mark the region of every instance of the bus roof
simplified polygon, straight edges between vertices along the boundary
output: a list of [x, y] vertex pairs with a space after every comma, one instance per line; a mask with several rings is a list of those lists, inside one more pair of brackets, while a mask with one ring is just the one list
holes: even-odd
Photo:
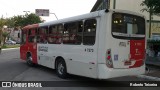
[[22, 28], [24, 30], [25, 28], [25, 30], [30, 28], [34, 28], [38, 27], [38, 24], [31, 24], [33, 25], [28, 25]]
[[97, 12], [93, 12], [86, 14], [80, 15], [71, 17], [58, 20], [47, 22], [38, 24], [41, 26], [51, 25], [61, 23], [69, 22], [72, 21], [70, 22], [75, 21], [82, 20], [86, 18], [87, 19], [88, 18], [92, 18], [100, 16], [99, 15], [99, 11], [95, 11]]

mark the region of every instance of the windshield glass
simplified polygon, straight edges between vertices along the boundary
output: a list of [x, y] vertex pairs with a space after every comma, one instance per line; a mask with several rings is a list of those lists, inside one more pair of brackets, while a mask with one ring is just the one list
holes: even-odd
[[139, 38], [137, 37], [141, 38], [144, 38], [145, 36], [145, 19], [142, 17], [129, 14], [119, 13], [114, 13], [112, 16], [112, 33], [114, 37], [118, 36], [119, 38], [121, 37], [125, 38], [123, 37], [132, 37], [132, 38], [134, 37]]

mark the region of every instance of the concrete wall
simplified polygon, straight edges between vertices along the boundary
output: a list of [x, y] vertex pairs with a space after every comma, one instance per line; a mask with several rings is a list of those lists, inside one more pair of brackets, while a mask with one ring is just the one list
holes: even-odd
[[[141, 2], [145, 0], [115, 0], [117, 2], [115, 3], [116, 9], [128, 10], [140, 13], [146, 16], [146, 17], [149, 21], [149, 13], [145, 12], [141, 12], [141, 9], [145, 8], [143, 7], [145, 6], [140, 6], [140, 4], [143, 3]], [[110, 9], [113, 9], [114, 4], [114, 0], [111, 0], [110, 1]], [[160, 20], [160, 17], [154, 16], [153, 15], [153, 20]]]

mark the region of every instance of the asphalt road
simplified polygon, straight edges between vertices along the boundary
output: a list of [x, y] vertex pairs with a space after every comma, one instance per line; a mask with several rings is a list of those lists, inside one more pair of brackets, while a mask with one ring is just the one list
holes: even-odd
[[[96, 80], [88, 78], [77, 76], [72, 75], [67, 79], [65, 79], [65, 80], [58, 77], [57, 76], [55, 72], [55, 70], [41, 66], [38, 65], [34, 67], [29, 67], [25, 62], [20, 60], [19, 57], [19, 49], [13, 49], [11, 50], [4, 50], [0, 56], [0, 81], [63, 81], [73, 81], [76, 83], [78, 83], [80, 81], [88, 81], [97, 82], [100, 80]], [[80, 87], [75, 86], [71, 87], [56, 87], [38, 88], [0, 88], [0, 90], [108, 90], [113, 90], [116, 88], [114, 87]], [[124, 80], [125, 81], [134, 81], [145, 80], [143, 79], [138, 79], [135, 77], [125, 78], [127, 77], [124, 77], [120, 78], [109, 79], [112, 83], [119, 84], [121, 83], [119, 82], [114, 82], [115, 80], [118, 81]], [[143, 90], [141, 89], [148, 90], [152, 88], [145, 87], [121, 87], [117, 89], [121, 90], [119, 89], [127, 90], [131, 89], [132, 90]], [[159, 87], [157, 88], [153, 88], [151, 89], [154, 90], [158, 90], [159, 88]], [[113, 83], [112, 81], [113, 79]], [[81, 84], [83, 84], [82, 82]]]

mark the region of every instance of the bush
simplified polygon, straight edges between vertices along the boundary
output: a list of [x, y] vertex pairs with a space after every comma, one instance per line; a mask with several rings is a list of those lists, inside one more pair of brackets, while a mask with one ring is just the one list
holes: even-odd
[[3, 45], [2, 48], [7, 48], [7, 46], [5, 45]]
[[21, 46], [19, 45], [5, 45], [1, 47], [4, 49], [5, 48], [17, 48]]

